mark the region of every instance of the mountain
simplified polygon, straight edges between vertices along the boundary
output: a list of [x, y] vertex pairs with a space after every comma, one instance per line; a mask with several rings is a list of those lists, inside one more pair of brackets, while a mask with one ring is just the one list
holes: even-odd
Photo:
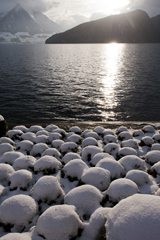
[[[43, 14], [38, 12], [32, 15], [27, 11], [19, 4], [17, 4], [14, 8], [9, 11], [4, 17], [0, 19], [0, 32], [9, 32], [13, 34], [19, 32], [27, 32], [31, 34], [46, 33], [51, 33], [57, 32], [61, 30], [56, 23], [53, 22]], [[51, 30], [52, 27], [52, 32]]]
[[[80, 25], [62, 33], [56, 34], [46, 40], [46, 43], [105, 43], [112, 42], [133, 43], [139, 43], [156, 42], [160, 41], [159, 29], [158, 26], [160, 23], [159, 19], [151, 19], [146, 12], [141, 10], [137, 10], [131, 12], [122, 14], [109, 16], [95, 21], [87, 22]], [[157, 28], [156, 26], [157, 23]]]

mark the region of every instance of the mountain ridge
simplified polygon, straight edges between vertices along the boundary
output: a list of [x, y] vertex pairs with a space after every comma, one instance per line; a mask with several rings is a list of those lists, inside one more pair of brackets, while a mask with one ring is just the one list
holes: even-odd
[[160, 32], [158, 27], [160, 23], [160, 17], [155, 18], [151, 19], [146, 12], [142, 10], [137, 10], [130, 12], [117, 15], [113, 15], [103, 18], [89, 22], [83, 23], [77, 26], [62, 33], [55, 34], [46, 40], [46, 44], [53, 43], [107, 43], [111, 42], [132, 43], [139, 43], [156, 42], [160, 42]]

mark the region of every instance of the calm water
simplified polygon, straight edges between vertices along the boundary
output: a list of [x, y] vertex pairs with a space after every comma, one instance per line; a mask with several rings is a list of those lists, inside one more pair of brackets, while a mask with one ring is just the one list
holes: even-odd
[[54, 120], [89, 120], [96, 121], [107, 120], [119, 121], [123, 120], [134, 121], [160, 121], [160, 44], [103, 44], [105, 45], [99, 44], [95, 45], [0, 45], [0, 113], [13, 124], [19, 124], [47, 122], [48, 123]]

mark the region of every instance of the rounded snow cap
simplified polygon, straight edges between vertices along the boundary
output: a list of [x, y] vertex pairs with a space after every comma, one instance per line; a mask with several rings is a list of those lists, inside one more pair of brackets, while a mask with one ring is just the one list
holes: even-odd
[[1, 114], [0, 116], [0, 137], [4, 136], [6, 134], [7, 128], [7, 124], [3, 116]]
[[106, 237], [108, 240], [112, 240], [116, 239], [121, 240], [141, 240], [143, 239], [148, 240], [152, 239], [159, 240], [160, 232], [160, 227], [159, 229], [160, 223], [160, 197], [151, 195], [136, 194], [132, 196], [125, 199], [121, 201], [109, 212], [108, 217], [106, 224]]
[[45, 239], [52, 240], [69, 240], [70, 237], [76, 237], [78, 234], [78, 230], [82, 228], [82, 223], [78, 215], [75, 211], [75, 209], [73, 206], [63, 205], [57, 205], [47, 209], [39, 218], [37, 224], [36, 229], [39, 234], [45, 237]]

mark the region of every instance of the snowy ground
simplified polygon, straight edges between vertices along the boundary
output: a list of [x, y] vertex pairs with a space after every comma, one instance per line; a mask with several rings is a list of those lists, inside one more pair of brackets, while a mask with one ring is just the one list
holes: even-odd
[[66, 130], [52, 124], [45, 127], [35, 125], [30, 127], [22, 126], [17, 126], [7, 132], [6, 137], [0, 138], [0, 239], [3, 240], [79, 240], [139, 240], [143, 239], [148, 240], [152, 239], [159, 240], [160, 230], [160, 192], [159, 188], [160, 180], [160, 132], [155, 126], [147, 125], [141, 128], [133, 129], [125, 126], [121, 126], [115, 129], [108, 129], [104, 126], [98, 126], [92, 129], [81, 129], [78, 125]]

